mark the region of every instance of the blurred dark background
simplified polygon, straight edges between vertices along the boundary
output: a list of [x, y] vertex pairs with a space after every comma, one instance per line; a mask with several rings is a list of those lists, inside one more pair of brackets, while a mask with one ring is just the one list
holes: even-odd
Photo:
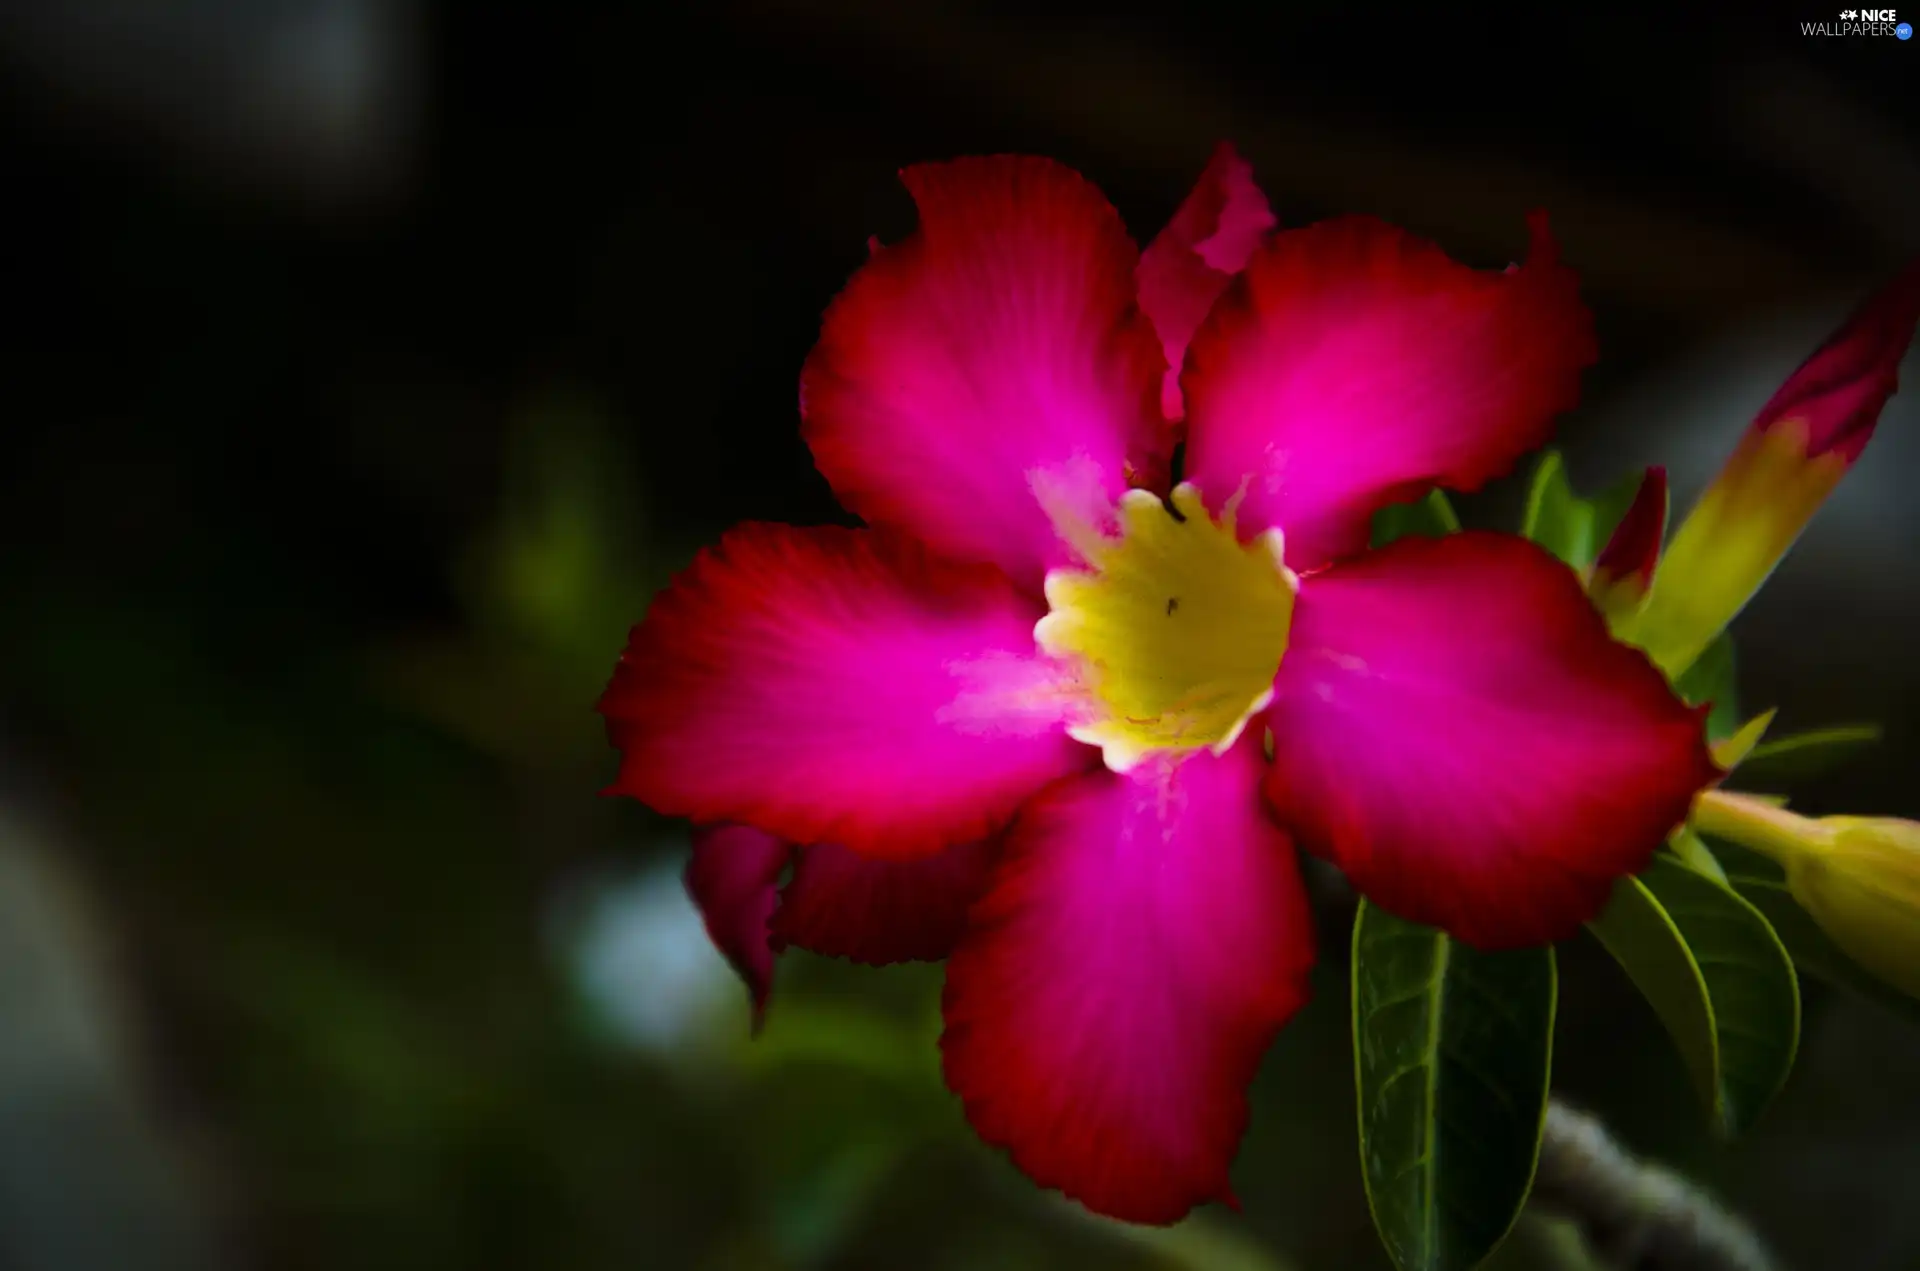
[[[1560, 437], [1583, 489], [1662, 460], [1689, 502], [1759, 404], [1856, 299], [1920, 248], [1920, 42], [1802, 36], [1824, 7], [1696, 13], [1534, 8], [1523, 19], [1347, 6], [1196, 3], [1100, 17], [958, 0], [511, 7], [346, 0], [8, 0], [0, 6], [0, 300], [7, 308], [0, 511], [0, 1270], [199, 1271], [203, 1268], [1195, 1268], [1380, 1268], [1357, 1173], [1340, 931], [1333, 933], [1317, 999], [1273, 1051], [1235, 1178], [1247, 1208], [1149, 1237], [1088, 1220], [1032, 1189], [968, 1135], [936, 1075], [936, 967], [873, 972], [790, 954], [764, 1038], [747, 1046], [745, 1003], [679, 890], [684, 828], [595, 794], [614, 768], [591, 707], [629, 624], [691, 551], [734, 520], [839, 518], [796, 433], [796, 378], [824, 306], [866, 250], [912, 227], [897, 167], [965, 152], [1038, 151], [1081, 167], [1147, 240], [1224, 137], [1239, 143], [1286, 224], [1354, 210], [1395, 218], [1485, 266], [1519, 255], [1524, 210], [1545, 205], [1597, 311], [1605, 359]], [[1631, 1144], [1706, 1179], [1800, 1268], [1920, 1268], [1920, 1033], [1811, 985], [1800, 1070], [1750, 1139], [1715, 1145], [1654, 1017], [1592, 946], [1567, 950], [1556, 1078]], [[1887, 741], [1854, 765], [1794, 791], [1808, 811], [1920, 815], [1920, 666], [1910, 655], [1920, 616], [1920, 413], [1912, 391], [1737, 631], [1749, 705], [1779, 704], [1782, 728], [1878, 720]], [[1547, 1226], [1529, 1222], [1501, 1254], [1507, 1268], [1555, 1265]], [[1511, 479], [1463, 506], [1469, 521], [1513, 525], [1520, 493]]]

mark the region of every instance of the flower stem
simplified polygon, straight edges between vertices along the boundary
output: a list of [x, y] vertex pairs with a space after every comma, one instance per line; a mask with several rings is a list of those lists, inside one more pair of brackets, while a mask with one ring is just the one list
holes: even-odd
[[1696, 830], [1740, 844], [1788, 866], [1793, 860], [1824, 844], [1831, 835], [1818, 822], [1761, 800], [1715, 788], [1704, 792], [1695, 801], [1691, 821]]

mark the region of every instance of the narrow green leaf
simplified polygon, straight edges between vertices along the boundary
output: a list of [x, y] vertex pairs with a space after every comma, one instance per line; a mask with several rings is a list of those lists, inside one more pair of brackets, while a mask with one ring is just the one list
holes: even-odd
[[1712, 746], [1713, 761], [1729, 773], [1741, 765], [1760, 743], [1777, 713], [1777, 709], [1771, 709], [1748, 721]]
[[1548, 1091], [1558, 981], [1551, 947], [1485, 954], [1363, 902], [1354, 927], [1352, 979], [1356, 1080], [1363, 1176], [1373, 1218], [1388, 1252], [1401, 1271], [1464, 1271], [1478, 1265], [1506, 1236], [1532, 1188]]
[[1727, 874], [1714, 853], [1700, 836], [1688, 826], [1683, 825], [1669, 837], [1668, 847], [1680, 862], [1697, 872], [1723, 885], [1728, 882]]
[[1442, 490], [1434, 489], [1420, 499], [1410, 503], [1391, 505], [1376, 514], [1372, 528], [1372, 546], [1379, 547], [1405, 536], [1439, 537], [1458, 532], [1462, 525]]
[[1760, 911], [1729, 888], [1663, 854], [1640, 877], [1621, 879], [1606, 910], [1589, 927], [1645, 996], [1673, 1038], [1717, 1131], [1731, 1137], [1747, 1130], [1785, 1082], [1797, 1049], [1800, 1009], [1798, 985], [1788, 953]]
[[1718, 1037], [1722, 1110], [1718, 1126], [1729, 1135], [1743, 1133], [1753, 1125], [1784, 1084], [1797, 1055], [1801, 1016], [1800, 996], [1790, 954], [1764, 915], [1725, 885], [1672, 860], [1658, 858], [1642, 879], [1684, 938], [1706, 982]]
[[1787, 735], [1756, 746], [1742, 763], [1740, 774], [1743, 785], [1747, 781], [1778, 786], [1820, 775], [1851, 761], [1880, 740], [1883, 732], [1877, 724], [1859, 724], [1822, 729]]
[[1566, 476], [1562, 459], [1557, 451], [1547, 451], [1542, 454], [1532, 477], [1521, 531], [1522, 535], [1550, 551], [1570, 566], [1580, 570], [1590, 564], [1597, 549], [1593, 532], [1593, 507], [1575, 495]]
[[[1727, 839], [1716, 838], [1709, 840], [1695, 832], [1695, 837], [1706, 843], [1710, 842], [1712, 852], [1720, 863], [1730, 883], [1739, 884], [1749, 879], [1785, 883], [1785, 872], [1782, 866], [1770, 857]], [[1779, 806], [1785, 806], [1785, 800], [1779, 800]], [[1760, 796], [1742, 795], [1747, 799]]]
[[1680, 931], [1647, 886], [1636, 877], [1620, 878], [1606, 908], [1587, 928], [1625, 970], [1673, 1038], [1697, 1090], [1716, 1121], [1720, 1120], [1720, 1085], [1717, 1031], [1705, 980]]
[[1675, 689], [1691, 706], [1712, 703], [1706, 726], [1709, 741], [1718, 742], [1737, 732], [1741, 724], [1737, 692], [1737, 668], [1733, 644], [1729, 633], [1722, 632], [1707, 648], [1674, 682]]

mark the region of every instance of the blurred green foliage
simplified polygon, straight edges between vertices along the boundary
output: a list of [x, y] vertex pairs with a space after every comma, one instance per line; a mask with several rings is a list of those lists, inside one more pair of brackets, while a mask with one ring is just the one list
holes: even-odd
[[[938, 1075], [938, 968], [860, 971], [795, 952], [785, 957], [767, 1034], [749, 1042], [743, 994], [707, 944], [677, 883], [685, 833], [629, 802], [595, 798], [614, 765], [592, 707], [630, 625], [690, 550], [651, 540], [637, 462], [599, 407], [574, 394], [529, 403], [508, 438], [497, 514], [453, 566], [456, 623], [355, 644], [297, 625], [264, 649], [217, 630], [185, 597], [103, 593], [42, 578], [38, 602], [7, 643], [36, 709], [63, 722], [58, 746], [86, 776], [81, 828], [99, 845], [98, 875], [153, 959], [142, 970], [186, 1052], [172, 1056], [211, 1127], [207, 1165], [237, 1199], [261, 1264], [290, 1269], [461, 1267], [672, 1268], [997, 1267], [1283, 1268], [1271, 1253], [1206, 1216], [1171, 1232], [1132, 1232], [1041, 1195], [972, 1139]], [[665, 882], [664, 894], [624, 917], [641, 960], [596, 989], [591, 980], [594, 898]], [[646, 998], [653, 1033], [636, 1034], [607, 992]]]

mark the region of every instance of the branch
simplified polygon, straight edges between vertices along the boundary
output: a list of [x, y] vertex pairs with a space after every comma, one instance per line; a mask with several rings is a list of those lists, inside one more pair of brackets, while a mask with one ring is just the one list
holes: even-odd
[[1532, 1200], [1542, 1208], [1571, 1220], [1599, 1261], [1623, 1271], [1778, 1271], [1778, 1265], [1749, 1226], [1693, 1184], [1667, 1168], [1634, 1158], [1615, 1141], [1597, 1119], [1571, 1108], [1555, 1097], [1548, 1106]]

